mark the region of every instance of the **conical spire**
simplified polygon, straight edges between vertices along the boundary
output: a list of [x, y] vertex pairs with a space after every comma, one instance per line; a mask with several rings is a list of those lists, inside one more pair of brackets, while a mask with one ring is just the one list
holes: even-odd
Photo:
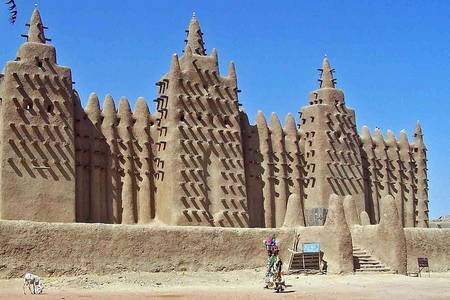
[[211, 56], [216, 62], [217, 64], [218, 62], [218, 55], [216, 47], [215, 49], [214, 47], [211, 51]]
[[95, 123], [99, 122], [100, 117], [101, 115], [101, 111], [98, 97], [97, 97], [96, 93], [91, 93], [89, 97], [87, 105], [86, 110], [87, 115], [92, 122]]
[[234, 79], [236, 79], [237, 78], [236, 73], [235, 65], [233, 61], [232, 60], [229, 64], [228, 71], [228, 77]]
[[399, 136], [399, 145], [401, 149], [409, 149], [409, 143], [407, 133], [405, 130], [401, 130]]
[[136, 102], [135, 106], [135, 110], [134, 115], [137, 121], [138, 122], [142, 123], [143, 126], [144, 124], [144, 128], [148, 125], [149, 119], [149, 115], [150, 115], [147, 103], [143, 97], [139, 97]]
[[421, 126], [419, 121], [417, 121], [415, 129], [414, 136], [415, 138], [420, 137], [424, 136], [423, 135]]
[[297, 127], [295, 122], [295, 118], [293, 114], [292, 113], [288, 113], [285, 119], [285, 130], [287, 135], [296, 137], [297, 132]]
[[318, 69], [321, 71], [321, 75], [319, 80], [320, 82], [320, 88], [335, 88], [335, 80], [333, 79], [333, 75], [334, 69], [331, 69], [329, 61], [327, 56], [325, 54], [322, 65], [322, 69]]
[[120, 115], [120, 120], [122, 124], [126, 124], [128, 127], [131, 123], [132, 117], [132, 113], [128, 99], [125, 97], [121, 97], [119, 104], [118, 115], [119, 117]]
[[187, 32], [187, 45], [188, 47], [189, 45], [193, 52], [199, 55], [206, 55], [206, 51], [205, 51], [203, 39], [203, 35], [201, 31], [199, 22], [196, 18], [195, 14], [194, 12], [190, 22], [188, 31]]
[[376, 144], [380, 146], [385, 144], [384, 138], [381, 129], [377, 127], [374, 132], [373, 140]]
[[105, 120], [108, 119], [114, 120], [115, 122], [116, 116], [116, 111], [115, 104], [113, 98], [111, 94], [107, 94], [105, 97], [103, 104], [103, 115], [105, 116]]
[[278, 116], [275, 112], [272, 112], [270, 118], [270, 126], [274, 134], [279, 135], [278, 138], [282, 138], [283, 131], [282, 128], [281, 123]]
[[366, 142], [371, 142], [372, 140], [372, 139], [369, 128], [367, 126], [363, 126], [361, 130], [361, 134], [360, 136], [363, 143]]
[[92, 112], [99, 111], [100, 109], [99, 101], [98, 97], [95, 92], [94, 92], [89, 95], [88, 102], [86, 107], [86, 111], [88, 112]]
[[45, 44], [46, 40], [44, 32], [44, 28], [39, 11], [38, 12], [37, 6], [33, 11], [29, 25], [28, 36], [28, 42], [41, 43]]
[[267, 126], [266, 119], [263, 112], [260, 110], [257, 111], [256, 119], [256, 123], [257, 125], [262, 124], [260, 125], [265, 124], [263, 125]]
[[171, 66], [170, 65], [169, 77], [172, 78], [179, 78], [179, 77], [181, 73], [180, 63], [179, 62], [178, 56], [176, 53], [172, 55]]
[[417, 147], [421, 147], [425, 148], [425, 146], [423, 140], [423, 134], [421, 126], [419, 121], [417, 121], [415, 130], [414, 135], [414, 143]]
[[215, 48], [214, 47], [211, 51], [211, 57], [213, 60], [215, 64], [215, 67], [214, 71], [218, 73], [216, 74], [219, 75], [219, 65], [217, 49]]
[[396, 143], [396, 139], [394, 134], [392, 130], [387, 130], [386, 140], [385, 140], [387, 145], [391, 146], [395, 146], [397, 145]]

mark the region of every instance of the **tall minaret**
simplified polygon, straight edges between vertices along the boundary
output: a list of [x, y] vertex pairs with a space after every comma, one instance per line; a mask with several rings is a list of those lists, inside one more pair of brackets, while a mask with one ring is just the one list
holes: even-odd
[[412, 146], [413, 150], [413, 155], [415, 162], [415, 178], [417, 190], [416, 199], [417, 199], [416, 210], [416, 227], [429, 227], [428, 192], [427, 166], [426, 147], [423, 140], [423, 135], [421, 126], [419, 122], [417, 122], [414, 135], [414, 141]]
[[0, 86], [1, 109], [0, 118], [1, 160], [0, 219], [16, 219], [55, 222], [75, 222], [75, 195], [74, 94], [70, 69], [57, 65], [55, 48], [47, 43], [44, 32], [44, 26], [39, 12], [36, 7], [31, 18], [26, 42], [20, 46], [16, 59], [6, 64]]
[[309, 104], [301, 108], [299, 124], [300, 139], [304, 142], [300, 143], [306, 164], [305, 168], [306, 174], [304, 181], [304, 204], [306, 225], [322, 225], [325, 219], [329, 196], [334, 193], [342, 196], [347, 195], [352, 195], [359, 213], [365, 210], [365, 206], [360, 147], [360, 143], [355, 124], [355, 112], [345, 105], [343, 92], [335, 87], [336, 82], [333, 76], [334, 71], [331, 67], [328, 59], [325, 55], [320, 71], [319, 88], [309, 94]]
[[213, 49], [208, 56], [204, 47], [203, 37], [197, 17], [193, 15], [190, 22], [183, 57], [173, 55], [170, 70], [158, 83], [157, 114], [156, 122], [158, 133], [156, 138], [155, 159], [156, 185], [155, 202], [156, 220], [169, 225], [197, 225], [239, 227], [249, 227], [249, 221], [241, 137], [240, 118], [237, 95], [237, 82], [234, 64], [230, 64], [228, 75], [224, 77], [219, 74], [217, 50]]

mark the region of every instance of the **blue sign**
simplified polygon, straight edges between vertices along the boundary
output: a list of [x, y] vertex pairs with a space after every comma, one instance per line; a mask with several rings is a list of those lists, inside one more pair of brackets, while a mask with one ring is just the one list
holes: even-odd
[[320, 251], [320, 243], [316, 242], [311, 242], [313, 243], [302, 243], [302, 251], [305, 253], [319, 253]]

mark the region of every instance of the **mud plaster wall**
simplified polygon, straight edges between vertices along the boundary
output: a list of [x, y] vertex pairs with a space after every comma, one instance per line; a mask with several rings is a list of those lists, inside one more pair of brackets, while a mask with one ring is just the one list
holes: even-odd
[[[308, 104], [301, 108], [298, 132], [292, 113], [287, 116], [284, 129], [276, 114], [272, 114], [268, 125], [263, 113], [259, 112], [254, 125], [249, 124], [246, 115], [240, 107], [238, 83], [235, 66], [231, 61], [227, 76], [220, 75], [218, 52], [213, 48], [208, 56], [199, 23], [194, 15], [187, 31], [185, 53], [180, 57], [173, 55], [170, 70], [157, 83], [155, 114], [150, 115], [145, 99], [139, 98], [133, 113], [126, 97], [121, 99], [117, 111], [112, 96], [107, 96], [101, 109], [97, 95], [91, 94], [85, 111], [73, 87], [70, 69], [57, 64], [55, 47], [46, 43], [43, 23], [36, 8], [29, 24], [28, 40], [20, 47], [16, 60], [6, 63], [0, 82], [0, 218], [47, 221], [121, 223], [163, 223], [169, 225], [202, 225], [228, 227], [279, 227], [286, 223], [285, 215], [299, 215], [295, 224], [310, 226], [324, 223], [328, 198], [331, 193], [353, 196], [358, 212], [366, 210], [374, 225], [379, 221], [379, 199], [386, 194], [394, 195], [404, 226], [428, 227], [428, 193], [426, 151], [420, 126], [416, 127], [414, 143], [410, 145], [404, 132], [398, 143], [391, 131], [385, 140], [378, 129], [372, 138], [367, 128], [358, 136], [354, 111], [345, 105], [343, 92], [335, 88], [334, 72], [326, 57], [323, 62], [319, 88], [309, 94]], [[287, 200], [296, 195], [294, 206]], [[294, 214], [287, 212], [288, 207], [295, 208]], [[321, 212], [320, 216], [315, 215], [318, 208]]]
[[408, 272], [417, 272], [418, 269], [417, 264], [417, 257], [427, 257], [429, 262], [430, 270], [433, 271], [450, 271], [450, 229], [434, 229], [404, 228], [407, 248]]
[[[286, 264], [289, 258], [287, 250], [291, 246], [295, 233], [293, 229], [245, 229], [198, 227], [154, 227], [135, 225], [42, 223], [25, 221], [0, 221], [0, 278], [23, 276], [25, 272], [30, 271], [41, 276], [95, 273], [101, 274], [108, 272], [135, 271], [208, 270], [226, 270], [256, 268], [261, 268], [265, 266], [266, 253], [262, 241], [271, 234], [275, 233], [282, 249], [281, 255]], [[329, 267], [339, 273], [349, 266], [336, 266], [334, 259], [343, 256], [336, 252], [336, 241], [332, 239], [332, 233], [327, 233], [323, 227], [300, 228], [301, 241], [321, 241], [323, 251]]]

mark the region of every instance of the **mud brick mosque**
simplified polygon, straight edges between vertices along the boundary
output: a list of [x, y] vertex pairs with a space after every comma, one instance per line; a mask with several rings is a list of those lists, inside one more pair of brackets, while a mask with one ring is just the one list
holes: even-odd
[[190, 20], [183, 56], [173, 55], [169, 70], [156, 84], [157, 94], [150, 111], [146, 99], [139, 98], [133, 111], [126, 98], [121, 98], [117, 110], [112, 95], [106, 95], [102, 106], [96, 94], [91, 94], [86, 108], [82, 108], [80, 99], [73, 86], [71, 69], [57, 64], [55, 47], [49, 44], [39, 12], [35, 8], [30, 22], [26, 42], [21, 45], [14, 60], [6, 63], [0, 78], [0, 156], [0, 219], [57, 222], [188, 225], [224, 227], [286, 227], [321, 225], [325, 223], [331, 195], [351, 196], [362, 223], [376, 224], [380, 223], [382, 197], [392, 195], [402, 227], [428, 227], [428, 197], [426, 149], [421, 128], [417, 122], [413, 140], [409, 141], [405, 131], [401, 131], [397, 137], [389, 130], [385, 136], [378, 128], [372, 134], [366, 126], [357, 132], [354, 110], [346, 106], [343, 91], [336, 88], [334, 73], [326, 56], [323, 60], [318, 88], [310, 93], [298, 115], [288, 114], [283, 124], [274, 112], [268, 117], [258, 111], [255, 124], [250, 124], [247, 114], [240, 108], [236, 70], [234, 64], [230, 63], [227, 76], [219, 74], [217, 50], [206, 53], [202, 31], [195, 16]]

